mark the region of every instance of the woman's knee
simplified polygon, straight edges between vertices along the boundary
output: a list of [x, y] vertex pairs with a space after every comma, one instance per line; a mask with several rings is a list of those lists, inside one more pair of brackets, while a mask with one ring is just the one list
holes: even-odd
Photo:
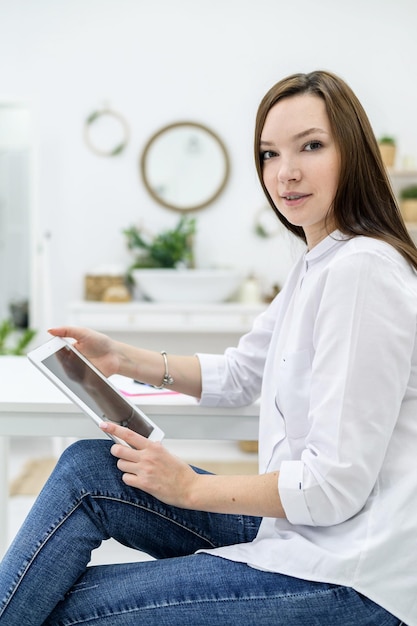
[[106, 464], [115, 465], [116, 460], [112, 456], [110, 452], [112, 442], [105, 440], [91, 440], [83, 439], [75, 442], [66, 448], [58, 461], [57, 470], [64, 473], [76, 474], [81, 473], [86, 476], [90, 472], [98, 476], [102, 471]]

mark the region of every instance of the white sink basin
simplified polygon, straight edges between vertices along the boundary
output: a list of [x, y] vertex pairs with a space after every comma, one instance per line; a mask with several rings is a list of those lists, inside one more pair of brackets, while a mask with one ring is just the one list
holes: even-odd
[[168, 303], [180, 302], [197, 303], [213, 303], [225, 301], [235, 293], [241, 284], [243, 278], [241, 273], [235, 270], [217, 269], [138, 269], [131, 272], [132, 276], [140, 291], [149, 299], [157, 302]]

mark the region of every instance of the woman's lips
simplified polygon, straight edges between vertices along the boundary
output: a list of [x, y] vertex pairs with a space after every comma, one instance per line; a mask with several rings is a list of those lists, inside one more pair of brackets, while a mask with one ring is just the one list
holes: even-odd
[[286, 205], [291, 207], [298, 206], [303, 203], [303, 202], [306, 198], [310, 197], [311, 194], [294, 193], [290, 193], [286, 194], [283, 194], [281, 197], [283, 201], [284, 201]]

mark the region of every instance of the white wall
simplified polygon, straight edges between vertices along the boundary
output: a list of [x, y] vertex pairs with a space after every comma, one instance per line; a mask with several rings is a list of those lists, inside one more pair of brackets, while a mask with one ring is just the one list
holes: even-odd
[[[0, 5], [0, 99], [11, 97], [31, 101], [38, 121], [37, 237], [47, 230], [52, 234], [48, 254], [51, 273], [52, 312], [44, 324], [65, 322], [68, 301], [83, 297], [83, 275], [97, 265], [116, 262], [128, 265], [129, 259], [121, 229], [141, 220], [152, 230], [169, 227], [177, 221], [179, 215], [156, 204], [147, 194], [138, 174], [138, 157], [149, 136], [160, 127], [176, 120], [192, 120], [207, 124], [222, 137], [230, 154], [232, 168], [230, 182], [221, 197], [198, 216], [197, 261], [237, 266], [258, 273], [265, 285], [283, 281], [297, 251], [289, 246], [286, 234], [267, 241], [255, 237], [252, 228], [255, 213], [264, 203], [256, 178], [252, 158], [252, 139], [255, 111], [262, 96], [271, 85], [288, 73], [323, 68], [333, 70], [348, 81], [365, 105], [377, 134], [388, 133], [398, 137], [401, 160], [404, 155], [417, 156], [417, 127], [416, 118], [417, 2], [411, 0], [201, 0], [1, 0]], [[131, 128], [131, 141], [121, 156], [107, 159], [96, 156], [83, 143], [82, 130], [85, 118], [105, 101], [126, 116]]]

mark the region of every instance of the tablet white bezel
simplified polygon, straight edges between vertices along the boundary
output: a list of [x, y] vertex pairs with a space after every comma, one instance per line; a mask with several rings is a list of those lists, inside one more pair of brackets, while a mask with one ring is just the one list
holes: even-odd
[[[159, 441], [163, 439], [164, 433], [137, 405], [130, 401], [124, 396], [118, 390], [107, 378], [66, 339], [59, 337], [55, 337], [38, 347], [27, 353], [28, 359], [72, 401], [88, 416], [95, 422], [98, 426], [105, 421], [102, 417], [95, 412], [77, 395], [53, 372], [45, 365], [44, 360], [65, 347], [68, 347], [76, 357], [83, 361], [120, 399], [130, 407], [145, 421], [152, 427], [152, 431], [147, 438], [153, 441]], [[129, 447], [127, 443], [120, 439], [111, 435], [107, 435], [113, 440]]]

